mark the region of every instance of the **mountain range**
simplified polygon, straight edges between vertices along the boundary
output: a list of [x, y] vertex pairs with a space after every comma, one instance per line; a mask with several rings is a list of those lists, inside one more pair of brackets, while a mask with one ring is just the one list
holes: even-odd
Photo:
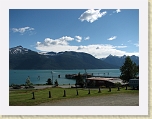
[[[121, 67], [125, 61], [125, 58], [128, 56], [124, 55], [120, 57], [118, 56], [113, 56], [110, 54], [109, 56], [105, 58], [101, 58], [101, 60], [107, 63], [118, 66], [119, 67]], [[131, 60], [137, 64], [135, 65], [139, 65], [139, 57], [134, 55], [130, 56]]]
[[[28, 69], [46, 70], [51, 69], [118, 69], [122, 65], [125, 60], [125, 55], [121, 57], [109, 55], [107, 58], [98, 59], [89, 54], [81, 52], [68, 51], [56, 53], [54, 52], [36, 52], [26, 48], [24, 48], [21, 46], [17, 46], [9, 49], [9, 69], [21, 69], [19, 70]], [[135, 56], [131, 56], [132, 61], [136, 63], [137, 64], [139, 64], [139, 57]]]

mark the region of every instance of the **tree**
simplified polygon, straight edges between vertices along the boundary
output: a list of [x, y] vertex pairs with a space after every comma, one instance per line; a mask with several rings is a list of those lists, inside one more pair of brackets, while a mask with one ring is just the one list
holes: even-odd
[[33, 84], [30, 80], [30, 79], [29, 75], [27, 79], [26, 78], [25, 86], [26, 90], [28, 88], [34, 88]]
[[27, 79], [26, 78], [25, 86], [29, 86], [33, 85], [30, 80], [30, 79], [29, 75]]
[[134, 64], [128, 55], [125, 59], [125, 61], [123, 65], [123, 66], [120, 67], [121, 74], [120, 77], [124, 82], [129, 82], [129, 79], [137, 78], [137, 76], [139, 73], [139, 66], [137, 66], [135, 62]]
[[80, 85], [82, 88], [84, 85], [84, 81], [82, 76], [79, 71], [77, 78], [76, 76], [76, 85]]
[[57, 85], [58, 87], [58, 83], [57, 78], [54, 83], [56, 87]]
[[133, 63], [133, 77], [136, 78], [137, 78], [137, 77], [139, 74], [139, 65], [136, 65], [136, 63]]
[[53, 84], [51, 79], [49, 77], [47, 81], [46, 80], [47, 84], [46, 82], [47, 85], [52, 85]]

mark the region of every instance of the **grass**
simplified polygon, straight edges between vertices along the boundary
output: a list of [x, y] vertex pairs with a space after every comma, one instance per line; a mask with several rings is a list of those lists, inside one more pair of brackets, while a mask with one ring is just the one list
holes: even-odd
[[[108, 88], [101, 88], [101, 93], [98, 93], [99, 89], [90, 89], [90, 94], [88, 94], [88, 89], [78, 89], [78, 94], [79, 94], [78, 96], [75, 88], [69, 88], [63, 89], [65, 88], [53, 87], [55, 88], [38, 89], [32, 89], [28, 90], [26, 89], [11, 91], [9, 93], [9, 105], [12, 106], [32, 106], [40, 104], [40, 103], [51, 102], [64, 99], [73, 98], [77, 98], [91, 96], [101, 96], [113, 94], [126, 93], [138, 94], [139, 92], [139, 90], [132, 90], [128, 88], [128, 90], [125, 90], [125, 88], [121, 88], [120, 91], [117, 91], [117, 88], [112, 88], [110, 93]], [[66, 97], [63, 97], [64, 93], [64, 89], [66, 92]], [[33, 95], [32, 92], [34, 92], [35, 99], [32, 99]], [[51, 93], [51, 98], [49, 98], [49, 90]]]

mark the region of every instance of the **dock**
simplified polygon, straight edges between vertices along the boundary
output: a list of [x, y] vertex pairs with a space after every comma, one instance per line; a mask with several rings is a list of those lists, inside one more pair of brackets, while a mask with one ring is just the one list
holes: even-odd
[[[87, 78], [95, 77], [108, 78], [121, 78], [118, 76], [96, 76], [92, 74], [87, 74], [87, 77], [86, 74], [82, 74], [80, 75], [84, 78], [88, 77]], [[67, 74], [66, 73], [65, 78], [70, 79], [77, 79], [75, 78], [79, 75], [77, 74]]]
[[[65, 78], [70, 79], [76, 79], [78, 75], [79, 74], [67, 74], [66, 73]], [[88, 75], [84, 74], [80, 74], [83, 78], [87, 78], [85, 77], [89, 78], [93, 76], [93, 74], [86, 74]]]

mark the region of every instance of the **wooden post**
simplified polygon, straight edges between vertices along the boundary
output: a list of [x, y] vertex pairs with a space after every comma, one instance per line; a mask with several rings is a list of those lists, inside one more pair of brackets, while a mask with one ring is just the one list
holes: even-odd
[[33, 96], [32, 100], [33, 99], [35, 99], [34, 92], [32, 92]]
[[127, 84], [126, 86], [126, 91], [127, 89]]
[[120, 91], [120, 89], [118, 85], [118, 90], [116, 91]]
[[99, 89], [98, 93], [101, 93], [100, 86]]
[[109, 85], [109, 92], [111, 92], [111, 87]]
[[88, 93], [89, 95], [90, 93], [90, 88]]
[[64, 89], [64, 93], [63, 97], [66, 97], [66, 91]]
[[77, 96], [78, 94], [78, 90], [76, 90], [77, 92]]
[[49, 98], [51, 98], [51, 92], [49, 90]]

